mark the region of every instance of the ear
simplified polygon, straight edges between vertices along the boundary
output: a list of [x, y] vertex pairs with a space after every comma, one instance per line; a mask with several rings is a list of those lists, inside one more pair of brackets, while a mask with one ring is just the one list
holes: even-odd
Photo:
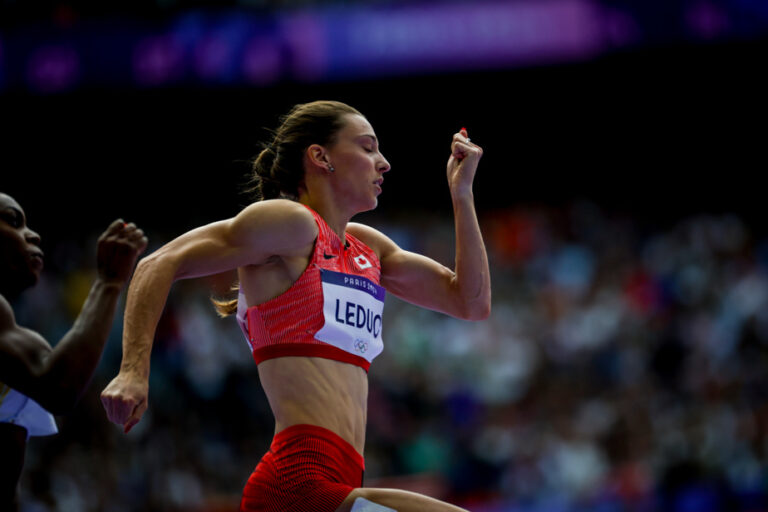
[[326, 149], [322, 146], [318, 144], [312, 144], [307, 148], [306, 152], [306, 156], [310, 164], [324, 169], [328, 167], [329, 163], [328, 153]]

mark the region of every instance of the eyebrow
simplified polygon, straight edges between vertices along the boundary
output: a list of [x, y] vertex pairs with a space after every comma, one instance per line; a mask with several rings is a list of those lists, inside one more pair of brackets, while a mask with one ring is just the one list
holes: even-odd
[[358, 136], [358, 138], [370, 138], [377, 146], [378, 144], [378, 140], [376, 136], [374, 135], [369, 134], [366, 134]]
[[10, 205], [5, 206], [0, 209], [2, 211], [7, 211], [9, 210], [21, 217], [22, 221], [25, 218], [24, 213], [19, 209], [14, 206]]

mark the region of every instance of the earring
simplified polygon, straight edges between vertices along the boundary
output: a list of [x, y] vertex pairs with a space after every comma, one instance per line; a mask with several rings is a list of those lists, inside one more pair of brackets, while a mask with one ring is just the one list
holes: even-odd
[[328, 166], [328, 171], [332, 173], [335, 172], [335, 168], [330, 164]]

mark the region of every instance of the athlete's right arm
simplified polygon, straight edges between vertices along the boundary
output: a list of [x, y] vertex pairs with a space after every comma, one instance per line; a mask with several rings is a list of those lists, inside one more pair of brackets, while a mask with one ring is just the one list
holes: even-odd
[[193, 230], [170, 242], [140, 262], [129, 286], [124, 317], [123, 357], [119, 374], [102, 392], [102, 401], [108, 417], [112, 422], [123, 425], [126, 433], [137, 423], [147, 408], [150, 355], [156, 328], [172, 284], [176, 280], [214, 274], [251, 264], [261, 264], [271, 257], [294, 254], [313, 241], [317, 233], [316, 225], [309, 211], [299, 204], [286, 200], [267, 200], [250, 205], [234, 218], [213, 223]]

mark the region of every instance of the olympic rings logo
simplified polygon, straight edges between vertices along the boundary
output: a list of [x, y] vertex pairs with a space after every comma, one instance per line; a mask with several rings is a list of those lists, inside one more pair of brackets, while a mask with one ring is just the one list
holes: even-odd
[[367, 341], [359, 338], [357, 338], [354, 343], [354, 346], [355, 350], [361, 353], [365, 353], [368, 349], [368, 345], [369, 346]]

